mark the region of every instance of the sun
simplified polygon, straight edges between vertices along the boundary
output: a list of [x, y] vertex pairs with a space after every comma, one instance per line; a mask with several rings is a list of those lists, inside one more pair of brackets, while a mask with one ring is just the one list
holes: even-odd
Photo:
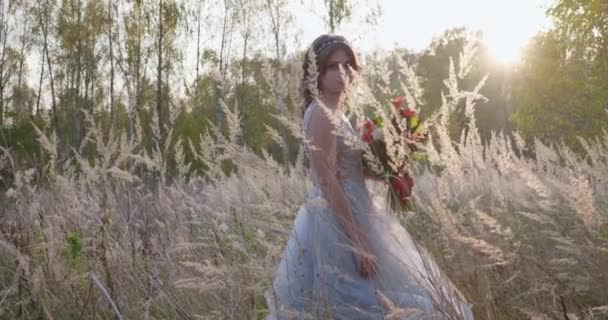
[[505, 65], [510, 65], [515, 64], [519, 62], [521, 58], [524, 45], [524, 42], [520, 40], [507, 37], [498, 37], [500, 38], [486, 40], [486, 41], [490, 55], [499, 63]]
[[533, 11], [529, 3], [533, 0], [515, 0], [509, 1], [496, 2], [488, 8], [489, 2], [485, 1], [488, 5], [483, 7], [486, 14], [473, 17], [470, 19], [479, 19], [471, 21], [471, 24], [475, 24], [477, 28], [481, 30], [483, 35], [483, 40], [487, 46], [489, 52], [498, 63], [505, 65], [512, 65], [520, 62], [525, 47], [538, 31], [543, 29], [547, 22], [546, 18], [541, 15], [537, 17], [536, 13], [540, 13], [542, 8], [538, 6]]

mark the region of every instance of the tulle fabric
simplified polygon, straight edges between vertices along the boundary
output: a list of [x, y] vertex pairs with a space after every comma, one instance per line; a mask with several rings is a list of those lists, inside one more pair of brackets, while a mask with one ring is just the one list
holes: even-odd
[[[372, 197], [363, 177], [360, 152], [346, 144], [343, 137], [338, 137], [338, 164], [341, 175], [340, 182], [347, 196], [358, 226], [368, 238], [378, 262], [378, 274], [370, 279], [359, 276], [353, 255], [353, 249], [318, 187], [312, 190], [297, 215], [271, 288], [265, 293], [270, 310], [269, 319], [473, 319], [471, 307], [454, 288], [429, 256], [415, 244], [408, 232], [377, 198]], [[344, 116], [343, 124], [351, 133], [356, 134]], [[308, 109], [304, 118], [304, 129], [310, 116]]]

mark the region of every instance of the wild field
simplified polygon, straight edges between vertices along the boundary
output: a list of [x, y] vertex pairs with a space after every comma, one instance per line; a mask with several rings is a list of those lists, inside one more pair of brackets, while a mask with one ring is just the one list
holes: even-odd
[[[304, 155], [301, 148], [296, 161], [283, 165], [264, 149], [255, 152], [242, 141], [240, 108], [246, 108], [247, 101], [237, 105], [222, 104], [227, 126], [225, 132], [209, 130], [196, 141], [173, 138], [172, 126], [168, 126], [167, 146], [143, 147], [142, 135], [104, 129], [100, 120], [87, 115], [88, 134], [78, 149], [72, 150], [66, 158], [59, 155], [57, 138], [51, 130], [36, 130], [42, 156], [37, 164], [28, 167], [14, 161], [9, 148], [1, 147], [1, 164], [11, 186], [0, 197], [0, 319], [263, 319], [268, 310], [262, 293], [269, 287], [296, 214], [311, 187]], [[459, 82], [466, 74], [465, 58], [458, 67], [453, 66], [439, 95], [443, 97], [427, 152], [431, 163], [415, 167], [414, 210], [399, 216], [403, 224], [431, 253], [472, 304], [477, 319], [608, 319], [608, 131], [594, 140], [581, 139], [582, 151], [576, 152], [562, 144], [545, 145], [538, 139], [527, 142], [517, 133], [492, 132], [491, 138], [482, 142], [473, 111], [484, 79], [474, 88], [461, 88]], [[468, 122], [459, 140], [454, 141], [448, 134], [449, 117], [460, 112]], [[405, 65], [403, 89], [416, 93], [414, 70]], [[299, 139], [298, 116], [278, 119]], [[269, 135], [279, 144], [285, 143], [278, 132], [269, 127]], [[189, 159], [195, 159], [200, 165], [195, 171]], [[159, 131], [158, 123], [151, 122], [152, 131]]]

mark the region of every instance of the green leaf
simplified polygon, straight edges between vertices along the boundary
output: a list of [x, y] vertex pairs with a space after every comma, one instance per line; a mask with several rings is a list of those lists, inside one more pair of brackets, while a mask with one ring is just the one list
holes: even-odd
[[600, 226], [599, 230], [599, 234], [600, 238], [608, 240], [608, 223], [602, 223]]
[[420, 122], [417, 116], [414, 116], [407, 119], [407, 125], [410, 132], [415, 132], [418, 127], [419, 127], [420, 123]]
[[67, 239], [68, 247], [67, 254], [70, 259], [75, 260], [81, 256], [82, 252], [82, 242], [81, 235], [77, 232], [72, 232], [72, 233], [68, 235], [66, 241]]
[[372, 119], [373, 122], [378, 128], [382, 128], [383, 126], [383, 120], [380, 116], [376, 116]]

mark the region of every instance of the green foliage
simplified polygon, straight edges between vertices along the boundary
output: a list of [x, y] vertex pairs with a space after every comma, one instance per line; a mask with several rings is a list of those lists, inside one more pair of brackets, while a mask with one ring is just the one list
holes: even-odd
[[65, 252], [65, 258], [69, 261], [75, 261], [82, 257], [83, 251], [82, 235], [78, 232], [71, 232], [66, 238], [67, 246]]
[[608, 223], [602, 223], [600, 226], [599, 230], [599, 234], [602, 239], [607, 240], [608, 240]]
[[517, 108], [513, 115], [513, 119], [524, 136], [529, 139], [536, 137], [544, 141], [556, 143], [563, 140], [569, 146], [577, 150], [581, 148], [578, 142], [578, 137], [590, 138], [599, 135], [608, 122], [608, 113], [604, 110], [607, 96], [602, 87], [594, 84], [590, 79], [591, 66], [588, 60], [574, 56], [569, 56], [566, 43], [552, 30], [536, 37], [526, 50], [522, 63], [514, 76], [512, 88], [513, 98]]
[[352, 14], [352, 7], [353, 5], [352, 0], [324, 0], [327, 10], [328, 20], [328, 24], [330, 32], [335, 32], [336, 27], [340, 25], [344, 20], [348, 20]]
[[[33, 124], [44, 129], [44, 121], [38, 116], [31, 118], [16, 118], [15, 122], [11, 127], [0, 128], [0, 145], [9, 152], [8, 156], [12, 157], [12, 162], [17, 168], [4, 167], [0, 166], [0, 193], [11, 185], [14, 172], [11, 170], [22, 168], [35, 167], [45, 160], [40, 154], [40, 150]], [[1, 151], [0, 159], [5, 155]]]
[[599, 75], [604, 74], [608, 65], [608, 2], [601, 0], [556, 0], [555, 2], [547, 12], [548, 16], [552, 18], [558, 36], [569, 49], [574, 51], [572, 54], [583, 57], [592, 61], [599, 70], [594, 70]]
[[[446, 31], [432, 42], [428, 48], [418, 55], [405, 52], [398, 55], [410, 64], [416, 65], [416, 73], [421, 79], [422, 92], [420, 110], [420, 116], [423, 120], [438, 111], [442, 104], [440, 91], [447, 92], [444, 82], [449, 72], [450, 58], [457, 67], [466, 43], [475, 43], [470, 61], [471, 71], [459, 83], [463, 89], [472, 90], [479, 80], [488, 75], [490, 76], [480, 92], [488, 99], [476, 102], [474, 115], [483, 141], [489, 140], [491, 131], [508, 131], [512, 129], [512, 125], [507, 117], [510, 112], [503, 88], [508, 87], [508, 79], [505, 75], [505, 69], [493, 59], [487, 49], [481, 32], [473, 32], [465, 28], [453, 28]], [[466, 126], [467, 120], [464, 114], [464, 101], [457, 106], [457, 110], [450, 118], [450, 135], [453, 140], [459, 140], [461, 132]], [[391, 88], [395, 95], [405, 93], [398, 87], [399, 77], [391, 75]], [[393, 63], [391, 69], [395, 69], [397, 64]]]
[[607, 127], [608, 117], [606, 110], [608, 106], [608, 5], [607, 1], [557, 0], [546, 13], [552, 18], [554, 27], [546, 32], [538, 34], [528, 46], [521, 65], [515, 73], [512, 94], [517, 109], [513, 117], [519, 130], [529, 139], [536, 137], [546, 141], [557, 142], [562, 141], [577, 150], [582, 150], [577, 137], [591, 138], [598, 135]]

